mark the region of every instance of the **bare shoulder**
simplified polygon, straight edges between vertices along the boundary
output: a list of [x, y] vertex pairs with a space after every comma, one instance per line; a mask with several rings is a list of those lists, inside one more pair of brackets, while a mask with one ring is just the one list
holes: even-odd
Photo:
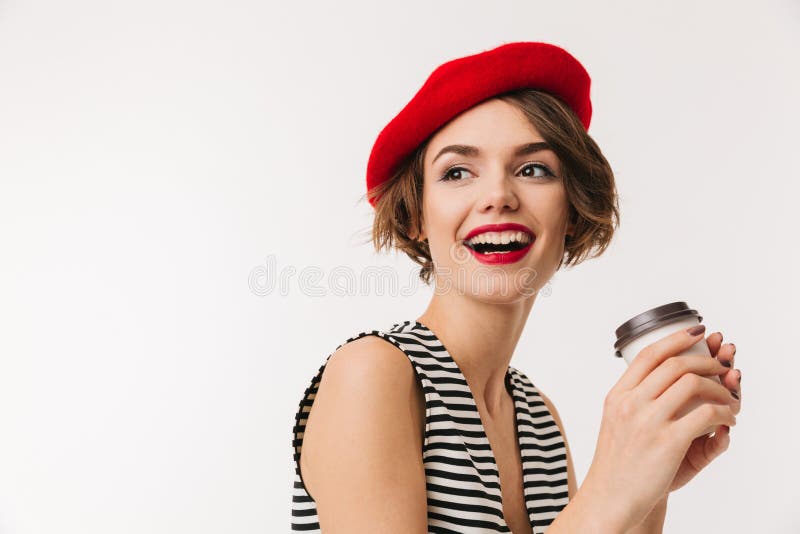
[[409, 381], [414, 382], [413, 368], [407, 356], [397, 347], [387, 340], [375, 335], [367, 335], [343, 345], [329, 358], [321, 382], [332, 382], [344, 379], [353, 380], [371, 378], [375, 381], [395, 376], [398, 372], [401, 379], [405, 379], [407, 386]]
[[424, 402], [411, 362], [403, 352], [388, 341], [377, 336], [365, 336], [342, 346], [328, 359], [306, 425], [300, 459], [303, 480], [316, 505], [322, 531], [327, 533], [373, 531], [427, 533], [427, 508], [425, 475], [422, 457], [422, 424], [424, 420]]
[[541, 390], [537, 388], [540, 396], [550, 412], [559, 429], [564, 440], [567, 459], [568, 481], [568, 490], [569, 498], [572, 499], [577, 492], [577, 482], [573, 463], [564, 426], [559, 414], [555, 406], [552, 402]]

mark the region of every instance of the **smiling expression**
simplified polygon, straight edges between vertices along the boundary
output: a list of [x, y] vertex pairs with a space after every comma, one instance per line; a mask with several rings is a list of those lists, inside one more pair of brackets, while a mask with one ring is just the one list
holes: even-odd
[[[568, 200], [560, 172], [560, 161], [536, 129], [519, 109], [500, 99], [490, 99], [462, 113], [439, 130], [430, 140], [425, 154], [423, 196], [420, 239], [427, 239], [437, 273], [437, 284], [456, 275], [452, 282], [467, 293], [497, 293], [488, 286], [482, 289], [468, 280], [490, 279], [497, 289], [503, 281], [510, 289], [509, 298], [519, 297], [510, 278], [522, 270], [535, 274], [523, 283], [527, 291], [541, 289], [555, 272], [564, 253], [564, 235], [573, 229], [568, 223]], [[510, 223], [517, 225], [500, 232], [504, 227], [480, 227]]]

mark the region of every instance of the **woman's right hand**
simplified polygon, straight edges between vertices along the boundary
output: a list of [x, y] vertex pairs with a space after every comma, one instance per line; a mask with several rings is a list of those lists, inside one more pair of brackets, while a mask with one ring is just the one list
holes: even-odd
[[602, 503], [605, 518], [623, 533], [640, 523], [660, 500], [669, 493], [669, 488], [693, 440], [717, 425], [735, 426], [736, 420], [732, 407], [735, 401], [726, 387], [710, 378], [728, 370], [716, 358], [699, 355], [689, 355], [673, 358], [702, 339], [703, 331], [694, 336], [682, 329], [647, 346], [640, 351], [606, 397], [595, 455], [581, 489]]

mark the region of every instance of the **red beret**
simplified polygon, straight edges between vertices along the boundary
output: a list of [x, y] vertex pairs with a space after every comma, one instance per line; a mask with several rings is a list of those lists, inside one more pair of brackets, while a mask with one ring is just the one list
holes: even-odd
[[[576, 58], [560, 47], [542, 42], [513, 42], [473, 55], [455, 59], [438, 66], [410, 101], [380, 132], [372, 149], [367, 166], [367, 190], [391, 178], [398, 165], [431, 135], [458, 115], [479, 103], [501, 93], [524, 88], [536, 88], [557, 96], [571, 108], [587, 130], [590, 123], [592, 108], [589, 94], [591, 81], [588, 73]], [[374, 208], [376, 199], [371, 199]]]

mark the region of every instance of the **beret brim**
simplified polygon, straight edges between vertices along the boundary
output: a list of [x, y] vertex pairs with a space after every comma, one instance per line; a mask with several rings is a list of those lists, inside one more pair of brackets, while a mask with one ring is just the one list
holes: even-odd
[[[592, 112], [589, 74], [579, 61], [564, 49], [545, 42], [513, 42], [482, 52], [448, 61], [435, 69], [412, 99], [380, 132], [373, 146], [367, 165], [367, 191], [391, 178], [398, 165], [431, 135], [458, 115], [481, 102], [499, 94], [523, 88], [539, 89], [558, 97], [573, 110], [585, 128], [589, 128]], [[370, 205], [375, 206], [378, 198], [371, 198]]]

